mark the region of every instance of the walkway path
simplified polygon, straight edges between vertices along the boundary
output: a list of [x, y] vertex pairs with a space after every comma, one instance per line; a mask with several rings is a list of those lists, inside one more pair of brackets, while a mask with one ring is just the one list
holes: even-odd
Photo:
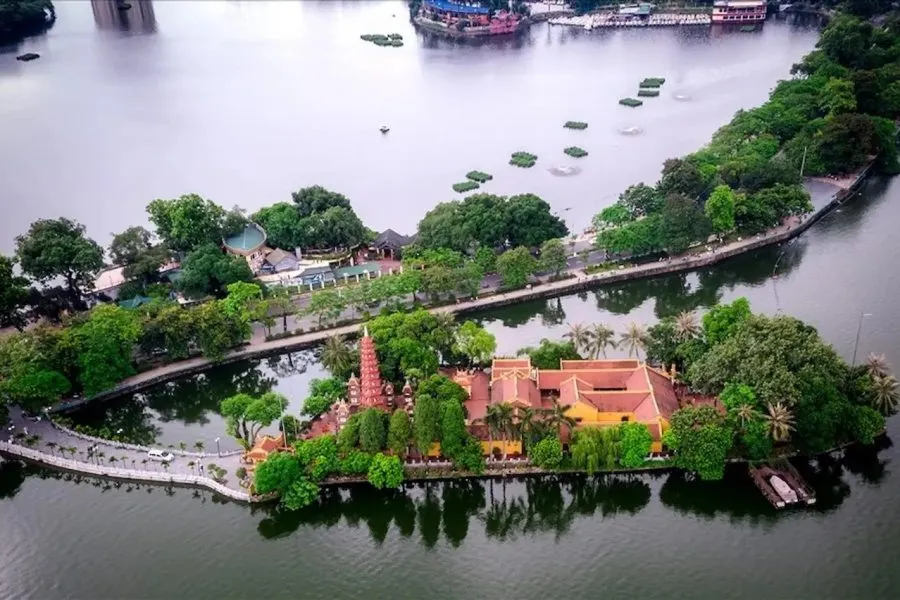
[[[226, 470], [225, 481], [226, 487], [242, 494], [247, 494], [238, 484], [238, 480], [235, 474], [237, 468], [241, 466], [240, 454], [218, 457], [215, 451], [202, 457], [177, 456], [164, 468], [161, 463], [149, 460], [146, 451], [131, 450], [115, 442], [98, 443], [90, 442], [57, 429], [48, 419], [34, 420], [25, 417], [20, 409], [13, 407], [10, 411], [10, 421], [0, 432], [0, 442], [10, 443], [84, 464], [126, 469], [151, 473], [155, 476], [161, 474], [196, 476], [200, 474], [199, 464], [204, 464], [204, 471], [212, 463]], [[17, 438], [15, 434], [36, 435], [40, 438], [35, 445], [28, 446], [22, 437]], [[75, 448], [74, 452], [61, 452], [60, 448], [66, 449]], [[95, 449], [93, 458], [88, 455], [91, 447]], [[187, 464], [192, 461], [196, 464], [192, 467]]]
[[[780, 243], [798, 235], [829, 211], [866, 176], [863, 170], [852, 183], [810, 178], [805, 183], [806, 190], [811, 194], [815, 211], [804, 218], [794, 218], [768, 232], [720, 245], [709, 245], [706, 250], [654, 262], [634, 265], [588, 275], [583, 264], [570, 262], [570, 278], [551, 282], [542, 282], [524, 289], [500, 293], [492, 293], [496, 288], [485, 288], [486, 296], [429, 309], [431, 312], [461, 314], [538, 298], [553, 297], [603, 284], [650, 277], [707, 267], [721, 261], [765, 246]], [[265, 333], [258, 324], [249, 344], [230, 352], [218, 363], [199, 357], [176, 362], [138, 374], [125, 380], [112, 390], [89, 399], [77, 398], [65, 401], [51, 408], [51, 412], [67, 410], [94, 399], [105, 399], [136, 391], [176, 377], [197, 373], [214, 365], [268, 356], [315, 346], [327, 339], [338, 335], [355, 336], [360, 331], [357, 323], [269, 341], [265, 341]], [[289, 316], [288, 330], [309, 329], [314, 326], [309, 317]], [[351, 318], [353, 313], [345, 313], [340, 319]], [[281, 331], [280, 322], [273, 331]]]

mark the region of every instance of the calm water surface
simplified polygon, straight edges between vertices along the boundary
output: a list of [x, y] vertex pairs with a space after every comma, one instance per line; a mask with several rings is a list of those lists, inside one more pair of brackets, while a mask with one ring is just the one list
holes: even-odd
[[[10, 252], [14, 238], [34, 219], [66, 215], [84, 222], [92, 235], [105, 245], [111, 233], [146, 221], [144, 207], [152, 199], [197, 191], [228, 207], [237, 204], [251, 210], [285, 199], [297, 188], [318, 183], [346, 193], [369, 227], [412, 233], [420, 217], [438, 202], [455, 198], [450, 186], [474, 168], [496, 176], [484, 189], [499, 194], [534, 192], [548, 200], [579, 231], [628, 184], [657, 178], [663, 159], [695, 150], [740, 107], [754, 107], [816, 41], [816, 27], [773, 22], [753, 34], [668, 30], [589, 32], [542, 24], [521, 39], [470, 47], [417, 36], [408, 22], [405, 2], [364, 1], [240, 2], [131, 2], [131, 27], [124, 30], [101, 2], [59, 2], [57, 25], [45, 36], [26, 41], [18, 51], [37, 51], [43, 58], [30, 63], [16, 62], [14, 49], [0, 56], [0, 175], [4, 206], [15, 207], [0, 220], [0, 252]], [[647, 76], [667, 77], [662, 96], [635, 110], [617, 105], [618, 99], [636, 94], [638, 81]], [[590, 151], [578, 177], [553, 177], [547, 169], [574, 162], [561, 151], [574, 143]], [[407, 41], [403, 48], [381, 48], [359, 40], [360, 33], [399, 31]], [[508, 165], [509, 154], [522, 149], [540, 156], [537, 167], [526, 171]], [[565, 120], [584, 120], [591, 126], [581, 133], [562, 129]], [[619, 128], [640, 127], [644, 135], [622, 136]], [[383, 123], [392, 129], [386, 137], [377, 132]]]
[[[138, 221], [146, 199], [194, 190], [251, 208], [282, 198], [294, 187], [319, 182], [348, 192], [371, 225], [410, 228], [461, 173], [473, 167], [501, 173], [488, 189], [504, 192], [536, 190], [581, 222], [628, 183], [656, 175], [661, 159], [694, 149], [739, 106], [754, 105], [814, 42], [815, 33], [773, 23], [755, 35], [682, 37], [674, 31], [597, 33], [537, 27], [522, 44], [461, 48], [413, 38], [399, 3], [155, 3], [155, 33], [98, 29], [88, 3], [60, 3], [60, 22], [49, 36], [25, 45], [45, 56], [26, 67], [0, 57], [0, 118], [13, 143], [0, 145], [5, 205], [16, 209], [0, 222], [0, 247], [33, 218], [61, 212], [82, 219], [99, 235]], [[888, 598], [897, 596], [900, 480], [893, 471], [897, 451], [887, 439], [879, 448], [800, 465], [819, 492], [817, 510], [775, 514], [738, 472], [715, 484], [688, 483], [678, 476], [431, 484], [387, 495], [364, 488], [327, 494], [314, 510], [291, 514], [218, 502], [206, 493], [89, 482], [5, 464], [0, 477], [0, 598], [470, 598], [625, 597], [664, 598]], [[879, 350], [900, 366], [899, 249], [894, 225], [900, 218], [900, 181], [874, 179], [859, 197], [792, 244], [735, 260], [716, 269], [629, 284], [477, 315], [497, 335], [502, 353], [561, 335], [567, 323], [604, 321], [620, 329], [631, 320], [648, 323], [669, 314], [747, 295], [757, 311], [789, 313], [809, 321], [849, 360], [862, 311], [861, 353]], [[151, 433], [161, 444], [209, 440], [223, 433], [215, 403], [233, 392], [278, 389], [299, 409], [310, 378], [323, 374], [312, 353], [237, 365], [147, 391], [143, 397], [92, 407], [76, 417], [88, 423], [104, 418]], [[555, 179], [540, 168], [512, 172], [503, 168], [508, 152], [522, 148], [550, 158], [572, 138], [558, 126], [567, 118], [587, 119], [590, 160], [577, 178]], [[628, 113], [613, 105], [641, 76], [661, 74], [693, 96], [690, 103], [667, 98]], [[360, 32], [386, 30], [403, 32], [409, 43], [400, 50], [370, 47], [355, 39]], [[644, 136], [618, 137], [614, 128], [629, 121], [646, 129]], [[393, 128], [387, 139], [372, 134], [383, 121]]]

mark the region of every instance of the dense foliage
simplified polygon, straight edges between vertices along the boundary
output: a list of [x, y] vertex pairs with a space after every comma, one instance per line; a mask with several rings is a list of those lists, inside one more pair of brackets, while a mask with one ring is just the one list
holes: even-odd
[[0, 0], [0, 44], [14, 42], [26, 36], [38, 34], [53, 24], [55, 20], [55, 11], [51, 0]]
[[812, 209], [807, 193], [800, 187], [800, 175], [839, 174], [854, 172], [875, 156], [881, 172], [894, 173], [900, 171], [894, 137], [894, 121], [900, 114], [900, 30], [891, 19], [881, 28], [853, 16], [841, 15], [830, 21], [815, 49], [793, 68], [794, 78], [779, 83], [766, 103], [755, 109], [739, 111], [730, 123], [718, 130], [707, 147], [683, 158], [667, 160], [657, 186], [638, 185], [628, 188], [614, 205], [597, 214], [593, 224], [601, 230], [597, 244], [614, 254], [680, 253], [694, 242], [703, 242], [710, 233], [725, 235], [731, 233], [752, 234], [780, 224], [787, 217], [804, 214]]
[[46, 283], [56, 278], [62, 278], [71, 294], [79, 295], [91, 288], [94, 276], [103, 266], [103, 249], [93, 240], [86, 237], [84, 225], [65, 218], [39, 220], [32, 223], [27, 233], [16, 238], [16, 255], [23, 272], [39, 282]]
[[446, 248], [462, 252], [473, 251], [478, 247], [497, 248], [522, 246], [537, 248], [547, 240], [565, 236], [568, 232], [563, 220], [552, 214], [549, 204], [533, 194], [505, 197], [488, 194], [474, 194], [461, 201], [441, 203], [427, 213], [419, 224], [417, 243], [424, 248]]

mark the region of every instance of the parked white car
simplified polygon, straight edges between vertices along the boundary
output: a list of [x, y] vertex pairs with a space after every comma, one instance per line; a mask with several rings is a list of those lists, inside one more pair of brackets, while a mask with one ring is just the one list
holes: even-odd
[[169, 452], [164, 451], [155, 449], [151, 449], [147, 454], [149, 459], [162, 462], [171, 462], [175, 457]]

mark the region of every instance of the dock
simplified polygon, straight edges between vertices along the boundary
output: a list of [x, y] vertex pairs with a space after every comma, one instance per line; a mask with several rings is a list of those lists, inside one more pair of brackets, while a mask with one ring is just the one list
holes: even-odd
[[754, 483], [768, 501], [777, 509], [795, 505], [812, 505], [816, 503], [815, 493], [793, 466], [786, 460], [775, 463], [749, 467], [749, 473]]

